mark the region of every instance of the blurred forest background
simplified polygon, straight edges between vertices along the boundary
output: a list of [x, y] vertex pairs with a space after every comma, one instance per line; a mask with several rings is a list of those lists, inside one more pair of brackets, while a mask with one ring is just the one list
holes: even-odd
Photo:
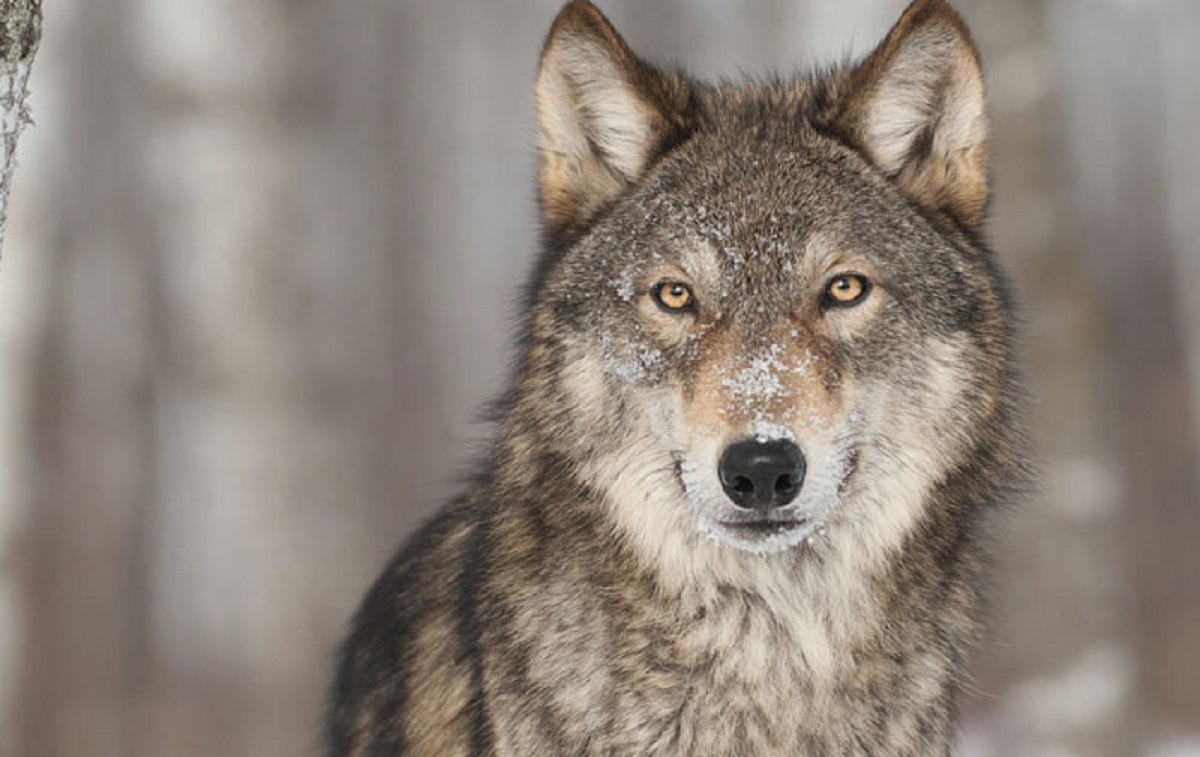
[[[265, 757], [318, 754], [319, 714], [334, 644], [365, 587], [403, 536], [454, 487], [455, 473], [486, 428], [472, 421], [479, 406], [502, 386], [517, 287], [536, 248], [532, 83], [540, 44], [558, 0], [103, 0], [52, 0], [31, 86], [36, 126], [23, 136], [0, 278], [0, 753], [9, 757]], [[1200, 36], [1200, 4], [1190, 0], [957, 0], [985, 55], [994, 128], [995, 199], [991, 234], [1022, 295], [1042, 490], [1004, 522], [992, 640], [976, 658], [965, 703], [967, 757], [1200, 756], [1200, 481], [1196, 415], [1200, 402]], [[600, 0], [636, 49], [707, 76], [780, 70], [871, 48], [903, 10], [904, 0]]]

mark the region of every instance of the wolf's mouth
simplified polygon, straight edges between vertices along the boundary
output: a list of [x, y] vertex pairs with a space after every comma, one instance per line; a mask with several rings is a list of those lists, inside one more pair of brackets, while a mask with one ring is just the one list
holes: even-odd
[[790, 520], [760, 520], [719, 522], [721, 527], [735, 533], [746, 536], [760, 537], [767, 537], [781, 534], [806, 525], [808, 521], [802, 518]]

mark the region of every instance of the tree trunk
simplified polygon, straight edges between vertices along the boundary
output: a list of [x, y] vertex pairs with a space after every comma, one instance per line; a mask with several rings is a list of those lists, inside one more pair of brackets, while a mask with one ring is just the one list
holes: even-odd
[[21, 132], [30, 121], [27, 103], [29, 73], [41, 38], [41, 0], [0, 0], [0, 138], [3, 142], [3, 154], [0, 158], [0, 255], [3, 251], [4, 231], [13, 173], [16, 165], [16, 149]]

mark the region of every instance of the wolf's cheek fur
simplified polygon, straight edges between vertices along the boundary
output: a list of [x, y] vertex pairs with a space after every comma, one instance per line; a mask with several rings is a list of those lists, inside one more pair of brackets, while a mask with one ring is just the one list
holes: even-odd
[[[596, 420], [593, 429], [621, 418], [604, 436], [613, 441], [601, 451], [588, 455], [580, 476], [600, 492], [610, 507], [615, 528], [647, 565], [673, 564], [692, 564], [687, 554], [696, 547], [697, 533], [676, 474], [677, 452], [681, 447], [676, 418], [665, 391], [652, 395], [630, 393], [623, 407], [614, 406], [612, 385], [626, 383], [627, 377], [613, 374], [611, 363], [581, 354], [564, 372], [563, 388], [568, 400]], [[581, 437], [577, 443], [592, 444], [591, 439]]]
[[901, 546], [918, 521], [932, 489], [939, 483], [939, 477], [959, 464], [970, 449], [971, 441], [963, 432], [969, 427], [964, 408], [973, 377], [962, 366], [970, 365], [968, 344], [961, 336], [929, 341], [915, 352], [920, 356], [905, 368], [911, 373], [907, 381], [871, 381], [861, 392], [857, 469], [844, 494], [846, 506], [838, 515], [844, 526], [837, 533], [845, 548], [855, 551], [879, 565]]

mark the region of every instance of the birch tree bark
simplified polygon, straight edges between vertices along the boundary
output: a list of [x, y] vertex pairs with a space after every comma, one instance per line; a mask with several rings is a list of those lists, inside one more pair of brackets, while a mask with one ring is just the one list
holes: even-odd
[[0, 136], [3, 142], [3, 153], [0, 164], [0, 255], [3, 251], [4, 230], [12, 178], [16, 163], [16, 148], [21, 132], [30, 121], [27, 104], [28, 80], [33, 61], [41, 36], [41, 0], [0, 0]]

